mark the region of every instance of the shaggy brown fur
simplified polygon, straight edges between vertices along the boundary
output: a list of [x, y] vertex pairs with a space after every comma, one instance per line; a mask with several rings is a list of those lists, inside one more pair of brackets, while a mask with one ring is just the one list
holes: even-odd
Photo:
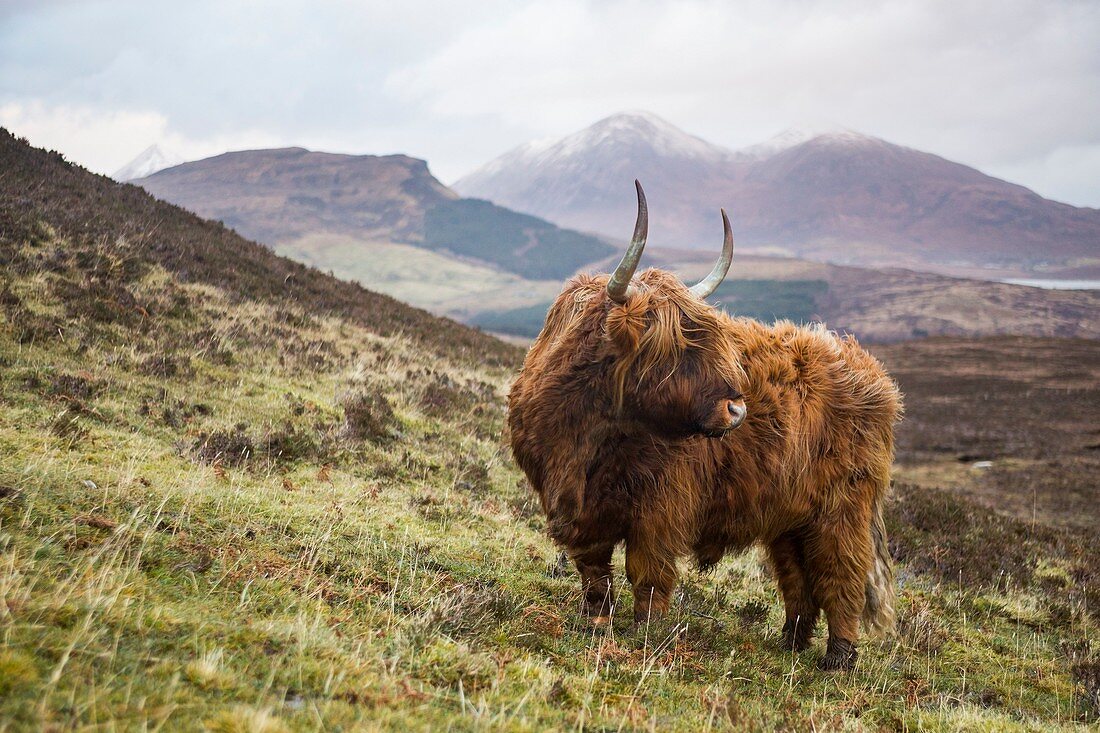
[[[893, 582], [881, 510], [893, 455], [893, 427], [901, 412], [900, 392], [879, 363], [850, 338], [840, 338], [822, 328], [730, 318], [693, 295], [672, 274], [650, 269], [634, 279], [638, 290], [621, 306], [606, 297], [606, 277], [579, 276], [568, 283], [549, 311], [545, 327], [530, 350], [509, 397], [511, 439], [514, 455], [540, 496], [551, 536], [573, 559], [582, 577], [587, 614], [604, 623], [612, 610], [611, 556], [616, 543], [626, 543], [626, 571], [633, 588], [635, 621], [666, 612], [677, 578], [677, 558], [692, 555], [703, 568], [758, 541], [768, 549], [786, 608], [785, 642], [797, 650], [809, 645], [821, 610], [830, 628], [824, 668], [848, 668], [855, 661], [859, 619], [870, 629], [883, 630], [893, 626]], [[735, 431], [712, 426], [715, 408], [743, 396], [749, 415]]]

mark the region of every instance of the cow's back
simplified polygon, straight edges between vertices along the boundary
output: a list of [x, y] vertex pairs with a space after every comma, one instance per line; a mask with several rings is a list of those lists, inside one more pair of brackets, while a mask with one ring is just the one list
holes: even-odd
[[834, 501], [836, 491], [847, 491], [853, 482], [866, 480], [868, 491], [881, 492], [888, 482], [893, 453], [893, 429], [901, 411], [901, 395], [881, 364], [851, 337], [840, 337], [819, 325], [800, 326], [783, 320], [770, 326], [748, 319], [731, 319], [730, 328], [736, 330], [748, 379], [746, 391], [749, 412], [744, 425], [725, 439], [723, 485], [717, 492], [724, 503], [748, 522], [737, 534], [767, 536], [772, 528], [779, 528], [814, 513]]

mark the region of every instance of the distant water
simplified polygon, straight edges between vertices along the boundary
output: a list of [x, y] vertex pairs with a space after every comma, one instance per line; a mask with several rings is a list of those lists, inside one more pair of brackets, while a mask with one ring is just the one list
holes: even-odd
[[1100, 289], [1100, 280], [1051, 279], [1022, 279], [1010, 278], [999, 281], [1009, 284], [1028, 286], [1047, 289], [1070, 290], [1095, 290]]

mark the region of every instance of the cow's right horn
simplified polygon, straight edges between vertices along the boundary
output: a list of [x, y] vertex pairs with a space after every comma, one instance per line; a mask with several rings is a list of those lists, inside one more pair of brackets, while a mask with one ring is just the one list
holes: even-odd
[[634, 287], [630, 282], [636, 270], [646, 243], [648, 228], [648, 214], [645, 196], [639, 181], [635, 181], [638, 199], [638, 213], [633, 237], [629, 247], [607, 284], [607, 293], [609, 298], [617, 303], [624, 303], [634, 293]]
[[708, 297], [714, 292], [724, 279], [730, 267], [733, 255], [734, 243], [732, 229], [726, 212], [722, 208], [721, 213], [723, 221], [724, 233], [723, 250], [712, 270], [704, 279], [689, 289], [695, 295], [704, 299]]

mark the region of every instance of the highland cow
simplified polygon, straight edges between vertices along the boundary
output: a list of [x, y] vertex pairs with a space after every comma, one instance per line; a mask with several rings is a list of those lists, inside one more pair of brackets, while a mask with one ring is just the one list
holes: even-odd
[[822, 669], [849, 669], [855, 662], [859, 622], [874, 632], [893, 627], [894, 585], [882, 514], [893, 455], [893, 428], [901, 413], [901, 395], [881, 364], [849, 337], [841, 338], [819, 326], [802, 327], [783, 320], [771, 326], [725, 314], [704, 301], [723, 279], [732, 261], [733, 237], [728, 217], [722, 212], [725, 234], [722, 254], [709, 276], [690, 289], [668, 272], [651, 269], [634, 276], [647, 236], [648, 216], [642, 187], [638, 184], [638, 216], [633, 242], [612, 276], [579, 275], [568, 282], [548, 312], [544, 328], [529, 351], [509, 396], [511, 443], [515, 457], [539, 495], [550, 535], [574, 561], [582, 580], [584, 612], [597, 624], [609, 623], [614, 604], [611, 563], [614, 546], [625, 542], [625, 569], [633, 590], [635, 623], [666, 613], [678, 575], [677, 558], [692, 556], [702, 569], [759, 541], [768, 552], [785, 605], [784, 644], [799, 651], [810, 645], [821, 611], [828, 621], [828, 641]]

